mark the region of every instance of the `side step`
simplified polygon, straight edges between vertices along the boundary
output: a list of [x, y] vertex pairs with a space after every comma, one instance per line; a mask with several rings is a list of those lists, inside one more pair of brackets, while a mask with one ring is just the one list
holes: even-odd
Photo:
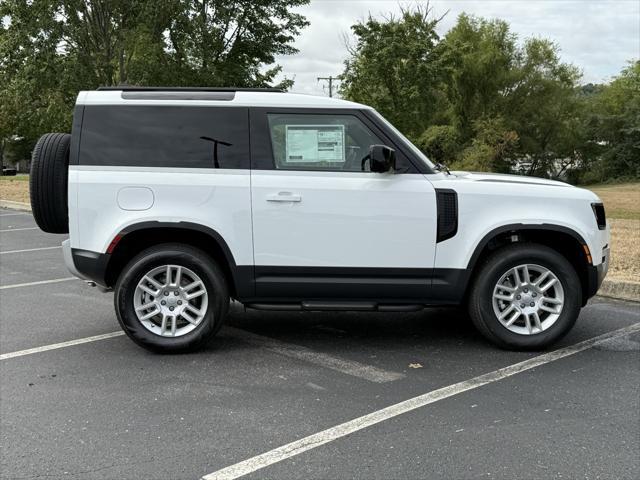
[[391, 312], [409, 312], [422, 310], [426, 306], [419, 304], [380, 304], [373, 302], [337, 302], [315, 301], [304, 301], [300, 303], [249, 303], [245, 305], [248, 308], [260, 310], [277, 311], [368, 311]]

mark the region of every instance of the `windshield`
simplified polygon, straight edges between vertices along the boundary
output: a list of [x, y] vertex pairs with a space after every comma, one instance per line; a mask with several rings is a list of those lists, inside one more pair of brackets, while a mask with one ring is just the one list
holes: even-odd
[[378, 112], [374, 109], [371, 109], [371, 111], [377, 118], [391, 129], [411, 150], [422, 161], [431, 169], [436, 170], [435, 166], [421, 150], [417, 147], [408, 139], [394, 126], [388, 121]]

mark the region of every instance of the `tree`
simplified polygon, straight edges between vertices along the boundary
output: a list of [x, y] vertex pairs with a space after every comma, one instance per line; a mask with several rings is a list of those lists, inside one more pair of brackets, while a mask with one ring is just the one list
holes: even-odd
[[595, 182], [600, 182], [622, 177], [635, 178], [640, 177], [640, 61], [636, 61], [629, 64], [610, 84], [597, 88], [588, 98], [588, 111], [586, 128], [590, 143], [596, 152], [596, 157], [584, 177], [584, 181]]
[[581, 74], [575, 66], [561, 62], [556, 45], [547, 40], [534, 38], [527, 40], [519, 54], [519, 60], [514, 71], [515, 81], [513, 90], [507, 97], [506, 115], [513, 120], [510, 126], [519, 134], [519, 148], [517, 152], [519, 159], [528, 158], [532, 164], [523, 173], [534, 175], [558, 177], [568, 169], [579, 165], [581, 161], [581, 150], [586, 139], [580, 127], [581, 106], [576, 95], [576, 90]]
[[[6, 146], [33, 145], [38, 136], [47, 131], [69, 131], [72, 107], [79, 90], [124, 84], [176, 86], [222, 86], [255, 87], [271, 86], [280, 68], [275, 62], [276, 55], [288, 55], [297, 51], [292, 45], [293, 40], [308, 23], [304, 17], [290, 9], [307, 4], [308, 0], [1, 0], [0, 12], [0, 163]], [[289, 88], [293, 82], [286, 79], [279, 86]]]
[[458, 132], [456, 128], [450, 125], [432, 125], [427, 128], [417, 140], [416, 145], [422, 149], [429, 157], [433, 161], [437, 163], [450, 163], [460, 149], [460, 140]]
[[506, 172], [513, 171], [555, 177], [582, 161], [583, 131], [580, 127], [580, 105], [575, 92], [580, 73], [575, 67], [560, 61], [557, 46], [547, 40], [535, 38], [520, 43], [505, 21], [488, 20], [464, 14], [459, 16], [456, 24], [441, 40], [435, 30], [440, 19], [430, 19], [428, 7], [403, 10], [399, 19], [390, 16], [382, 20], [370, 19], [352, 26], [357, 41], [345, 66], [341, 93], [349, 99], [372, 105], [437, 161], [449, 162], [453, 167]]
[[474, 135], [471, 145], [465, 148], [461, 153], [457, 162], [457, 167], [464, 170], [481, 171], [488, 171], [502, 173], [509, 173], [513, 170], [512, 159], [517, 148], [519, 138], [516, 132], [508, 128], [503, 118], [497, 117], [486, 120], [478, 120], [473, 124]]
[[[262, 66], [274, 64], [276, 55], [289, 55], [299, 51], [290, 44], [308, 23], [302, 15], [291, 12], [290, 8], [307, 4], [309, 0], [180, 0], [177, 16], [170, 23], [168, 29], [168, 44], [169, 60], [178, 82], [184, 85], [208, 85], [213, 80], [220, 86], [236, 86], [259, 87], [269, 86], [282, 68], [277, 65], [265, 71]], [[288, 80], [279, 86], [287, 88], [293, 83]]]
[[[59, 73], [62, 66], [57, 55], [57, 42], [49, 32], [55, 29], [55, 21], [45, 21], [40, 17], [42, 2], [14, 1], [0, 3], [0, 17], [2, 24], [0, 31], [0, 164], [4, 164], [4, 158], [8, 152], [17, 153], [23, 158], [25, 147], [44, 130], [39, 129], [68, 124], [65, 102], [72, 101], [59, 87]], [[44, 33], [38, 35], [32, 34], [39, 30]], [[27, 154], [31, 149], [27, 147]]]
[[472, 140], [475, 121], [500, 115], [504, 112], [505, 96], [515, 85], [514, 68], [517, 57], [516, 35], [510, 32], [507, 22], [500, 20], [487, 20], [464, 14], [460, 14], [453, 28], [444, 36], [443, 45], [447, 50], [452, 63], [451, 74], [445, 86], [451, 109], [451, 121], [459, 133], [464, 144]]
[[340, 92], [346, 98], [374, 106], [378, 111], [411, 138], [416, 139], [432, 124], [437, 122], [446, 110], [446, 99], [441, 85], [447, 73], [447, 60], [444, 49], [440, 48], [440, 39], [436, 29], [441, 19], [432, 17], [429, 4], [413, 9], [403, 9], [399, 18], [390, 16], [380, 21], [372, 17], [351, 27], [356, 39], [355, 46], [349, 47], [350, 57], [345, 63]]
[[[497, 164], [485, 161], [479, 163], [485, 168], [492, 166], [499, 171], [519, 170], [528, 175], [558, 176], [580, 161], [579, 151], [585, 139], [580, 134], [576, 119], [579, 115], [579, 105], [575, 93], [580, 74], [576, 67], [560, 62], [557, 46], [548, 40], [536, 38], [528, 39], [519, 47], [517, 35], [511, 33], [507, 23], [500, 20], [487, 20], [463, 14], [459, 16], [457, 24], [447, 33], [444, 39], [454, 63], [451, 81], [447, 83], [447, 94], [451, 105], [453, 124], [457, 127], [463, 144], [473, 146], [462, 155], [463, 164], [469, 164], [471, 152], [501, 150], [504, 138], [509, 147], [507, 156], [503, 156]], [[478, 135], [491, 124], [492, 135]]]

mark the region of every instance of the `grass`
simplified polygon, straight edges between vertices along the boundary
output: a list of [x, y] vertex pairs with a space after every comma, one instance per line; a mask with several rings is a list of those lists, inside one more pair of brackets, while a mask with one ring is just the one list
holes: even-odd
[[613, 218], [609, 220], [611, 224], [611, 250], [612, 254], [610, 267], [607, 279], [616, 280], [634, 283], [640, 283], [640, 219], [627, 219]]
[[640, 283], [640, 183], [626, 183], [614, 185], [596, 185], [587, 187], [601, 198], [604, 204], [606, 213], [610, 223], [612, 236], [611, 243], [612, 256], [608, 279], [623, 281], [634, 283]]
[[[597, 194], [603, 201], [611, 227], [612, 235], [611, 245], [612, 253], [612, 261], [607, 279], [640, 283], [640, 183], [627, 183], [614, 185], [596, 185], [587, 187]], [[24, 174], [13, 177], [0, 177], [0, 199], [29, 203], [29, 176]]]
[[597, 194], [602, 200], [605, 206], [606, 211], [608, 218], [623, 219], [629, 219], [640, 220], [640, 183], [625, 183], [627, 184], [609, 185], [594, 185], [587, 188]]
[[27, 203], [30, 201], [29, 194], [29, 175], [25, 174], [20, 174], [15, 176], [0, 176], [0, 199], [18, 202]]
[[23, 174], [18, 174], [14, 176], [4, 176], [0, 177], [0, 181], [1, 180], [25, 181], [28, 182], [29, 180], [29, 174], [27, 174], [21, 173]]

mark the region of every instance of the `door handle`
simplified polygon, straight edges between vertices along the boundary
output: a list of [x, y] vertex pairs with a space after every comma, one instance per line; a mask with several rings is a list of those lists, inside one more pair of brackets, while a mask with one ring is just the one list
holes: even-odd
[[276, 194], [270, 194], [266, 196], [266, 200], [270, 202], [301, 202], [301, 194], [296, 194], [289, 192], [283, 191]]

